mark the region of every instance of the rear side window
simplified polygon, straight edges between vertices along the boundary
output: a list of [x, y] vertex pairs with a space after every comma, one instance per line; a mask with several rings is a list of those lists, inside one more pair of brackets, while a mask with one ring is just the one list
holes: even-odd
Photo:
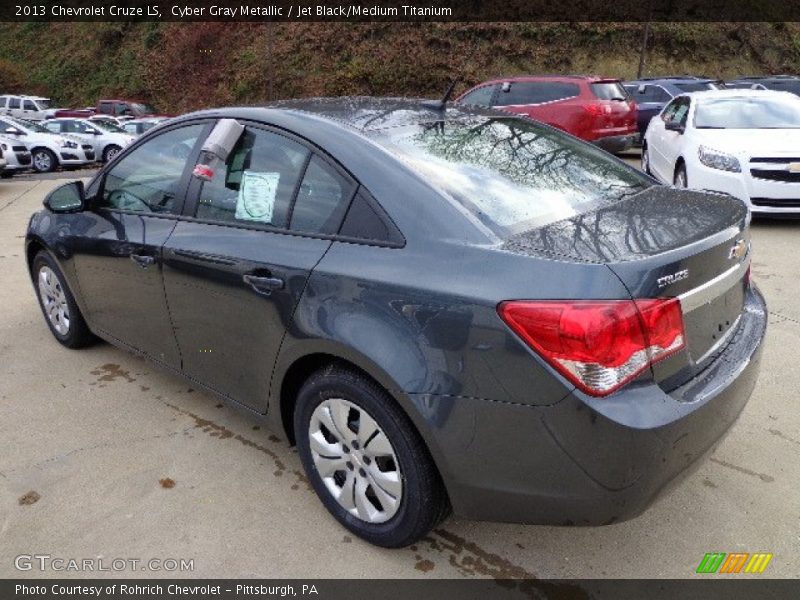
[[536, 104], [561, 100], [579, 95], [579, 88], [577, 84], [570, 83], [537, 81], [535, 82], [511, 82], [509, 86], [503, 86], [498, 96], [496, 106]]
[[0, 108], [5, 108], [8, 98], [3, 96], [1, 97], [0, 98]]
[[309, 157], [310, 152], [299, 143], [278, 134], [254, 128], [247, 128], [228, 158], [225, 168], [217, 169], [212, 179], [202, 184], [196, 216], [202, 219], [286, 228], [289, 221], [291, 203]]
[[464, 96], [460, 101], [461, 103], [482, 106], [491, 106], [492, 97], [497, 86], [489, 85], [488, 86], [484, 86], [471, 91]]
[[12, 97], [9, 99], [9, 103], [8, 108], [13, 109], [19, 109], [20, 107], [20, 99], [18, 98]]
[[620, 82], [602, 82], [598, 83], [591, 83], [590, 87], [594, 95], [601, 100], [623, 100], [627, 99], [628, 95], [625, 89]]
[[630, 96], [638, 103], [661, 102], [667, 102], [673, 97], [661, 87], [656, 85], [646, 85], [644, 86], [625, 86], [626, 91], [628, 91]]
[[290, 228], [297, 231], [328, 234], [336, 233], [355, 189], [355, 185], [341, 176], [335, 169], [315, 155], [309, 163], [304, 176], [296, 199], [291, 211]]
[[689, 83], [677, 83], [674, 85], [684, 92], [688, 92], [703, 91], [712, 90], [717, 88], [713, 83], [709, 82], [693, 82]]

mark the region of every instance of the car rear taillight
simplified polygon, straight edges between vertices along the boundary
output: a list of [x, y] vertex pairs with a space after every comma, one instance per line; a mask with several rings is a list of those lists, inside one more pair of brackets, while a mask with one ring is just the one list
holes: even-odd
[[547, 362], [584, 392], [594, 396], [608, 395], [632, 380], [650, 365], [684, 348], [685, 338], [683, 319], [679, 299], [665, 299], [593, 301], [506, 301], [498, 305], [498, 312], [505, 323]]
[[585, 111], [594, 117], [599, 117], [608, 112], [605, 106], [598, 104], [584, 104], [583, 107]]

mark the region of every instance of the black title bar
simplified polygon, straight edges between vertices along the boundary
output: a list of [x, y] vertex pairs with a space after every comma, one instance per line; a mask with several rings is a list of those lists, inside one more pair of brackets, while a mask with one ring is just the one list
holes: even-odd
[[50, 0], [28, 1], [4, 0], [0, 8], [0, 21], [17, 22], [131, 21], [310, 22], [338, 21], [347, 22], [393, 21], [404, 22], [488, 22], [492, 21], [559, 22], [672, 22], [705, 21], [746, 22], [750, 21], [777, 22], [800, 20], [800, 6], [796, 0], [570, 0], [560, 2], [549, 0], [367, 0], [360, 1], [258, 0], [229, 1], [191, 0], [183, 2], [151, 0]]

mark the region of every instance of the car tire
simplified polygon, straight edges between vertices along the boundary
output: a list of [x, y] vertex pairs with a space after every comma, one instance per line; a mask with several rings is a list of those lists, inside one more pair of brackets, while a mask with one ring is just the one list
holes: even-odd
[[40, 173], [53, 172], [58, 166], [58, 160], [55, 154], [50, 150], [46, 148], [35, 148], [32, 152], [32, 166], [35, 171]]
[[642, 171], [648, 175], [653, 176], [650, 168], [649, 151], [648, 147], [646, 143], [642, 144], [641, 157], [641, 167]]
[[674, 186], [680, 188], [688, 188], [688, 180], [684, 163], [680, 163], [676, 169], [673, 182]]
[[355, 535], [378, 546], [393, 548], [406, 546], [420, 539], [450, 513], [449, 500], [438, 472], [421, 438], [408, 417], [385, 391], [372, 380], [343, 366], [332, 365], [313, 374], [305, 383], [298, 394], [294, 415], [294, 431], [300, 457], [309, 480], [326, 508], [341, 524]]
[[104, 149], [102, 158], [104, 164], [109, 162], [115, 158], [116, 156], [122, 149], [120, 146], [114, 145], [113, 144], [108, 146]]
[[87, 346], [96, 340], [95, 336], [91, 333], [80, 311], [60, 269], [53, 258], [45, 251], [41, 251], [34, 257], [32, 274], [39, 304], [46, 322], [56, 340], [66, 347], [75, 349]]

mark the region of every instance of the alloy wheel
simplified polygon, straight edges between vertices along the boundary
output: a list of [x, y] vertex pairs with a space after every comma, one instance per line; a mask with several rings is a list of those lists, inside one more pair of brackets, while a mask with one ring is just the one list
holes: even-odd
[[400, 506], [403, 494], [403, 480], [395, 451], [386, 435], [371, 416], [362, 408], [342, 398], [328, 398], [317, 406], [311, 416], [309, 427], [309, 438], [311, 453], [316, 470], [330, 493], [341, 507], [357, 518], [370, 523], [381, 523], [393, 518]]
[[70, 315], [66, 295], [58, 278], [51, 268], [47, 266], [43, 266], [39, 271], [38, 280], [38, 286], [39, 294], [47, 316], [52, 326], [60, 335], [64, 336], [69, 332], [70, 322]]
[[33, 160], [34, 166], [36, 170], [41, 172], [45, 172], [50, 170], [52, 166], [52, 161], [51, 157], [48, 152], [43, 151], [39, 151], [34, 154]]

